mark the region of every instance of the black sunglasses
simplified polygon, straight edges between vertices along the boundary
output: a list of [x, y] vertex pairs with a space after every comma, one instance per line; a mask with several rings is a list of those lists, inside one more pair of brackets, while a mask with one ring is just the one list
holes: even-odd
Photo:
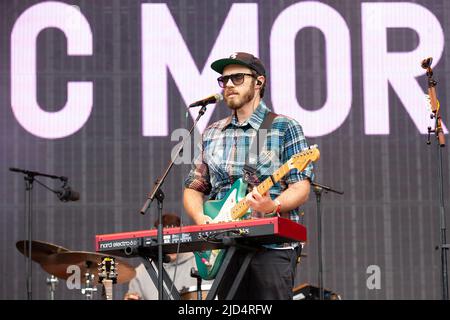
[[245, 75], [250, 76], [256, 79], [257, 78], [254, 74], [242, 73], [236, 73], [230, 75], [222, 76], [217, 79], [218, 83], [221, 88], [225, 88], [226, 85], [230, 79], [234, 85], [239, 85], [243, 83]]

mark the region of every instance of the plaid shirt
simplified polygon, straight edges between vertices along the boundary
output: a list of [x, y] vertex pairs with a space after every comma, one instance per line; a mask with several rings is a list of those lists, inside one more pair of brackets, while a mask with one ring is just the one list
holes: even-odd
[[[202, 136], [202, 140], [197, 148], [193, 166], [185, 182], [185, 187], [201, 192], [209, 196], [209, 199], [222, 199], [231, 188], [232, 184], [243, 176], [243, 170], [251, 143], [269, 110], [262, 100], [251, 117], [241, 124], [237, 120], [235, 115], [226, 118], [214, 123], [207, 128]], [[250, 165], [255, 168], [256, 184], [263, 181], [294, 155], [308, 147], [302, 128], [298, 122], [285, 116], [278, 115], [274, 120], [271, 128], [267, 134], [265, 142], [260, 141], [261, 148], [257, 160], [250, 156], [255, 153], [256, 143], [254, 143], [248, 160]], [[296, 169], [292, 170], [270, 189], [270, 195], [273, 200], [291, 184], [306, 179], [313, 180], [313, 166], [311, 162], [301, 173]], [[289, 213], [290, 219], [299, 223], [299, 207]]]

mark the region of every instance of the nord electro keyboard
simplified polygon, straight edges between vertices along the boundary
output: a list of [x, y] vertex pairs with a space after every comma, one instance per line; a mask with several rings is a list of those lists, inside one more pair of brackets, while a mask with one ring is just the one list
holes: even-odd
[[[163, 228], [163, 252], [167, 253], [200, 251], [225, 248], [224, 239], [234, 239], [237, 243], [250, 245], [295, 242], [302, 242], [306, 241], [306, 228], [302, 225], [285, 218], [276, 217], [274, 218], [266, 218], [200, 225], [194, 225], [170, 228]], [[112, 255], [129, 257], [141, 254], [155, 254], [157, 250], [157, 229], [110, 234], [96, 235], [96, 252], [104, 252]]]

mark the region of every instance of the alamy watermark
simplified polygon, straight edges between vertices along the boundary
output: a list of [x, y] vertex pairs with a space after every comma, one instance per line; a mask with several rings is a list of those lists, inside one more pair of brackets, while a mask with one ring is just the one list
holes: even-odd
[[377, 289], [381, 289], [381, 268], [377, 265], [369, 265], [366, 270], [366, 273], [370, 275], [369, 276], [366, 281], [366, 285], [369, 290]]
[[[191, 137], [188, 130], [183, 128], [180, 128], [173, 131], [171, 135], [171, 141], [179, 141], [171, 150], [171, 157], [175, 165], [182, 164], [189, 164], [200, 165], [206, 160], [220, 167], [225, 166], [231, 162], [245, 162], [245, 154], [240, 149], [244, 147], [241, 143], [246, 143], [245, 148], [251, 148], [249, 153], [248, 162], [251, 166], [256, 166], [262, 175], [270, 175], [282, 165], [280, 152], [283, 151], [280, 144], [280, 138], [281, 132], [278, 130], [268, 130], [262, 129], [258, 131], [251, 129], [246, 130], [240, 129], [236, 129], [216, 130], [208, 132], [206, 136], [199, 134], [196, 130]], [[257, 133], [259, 136], [258, 143], [254, 142]], [[182, 150], [177, 157], [180, 148]], [[240, 142], [238, 146], [238, 138]], [[193, 151], [191, 146], [194, 146]]]

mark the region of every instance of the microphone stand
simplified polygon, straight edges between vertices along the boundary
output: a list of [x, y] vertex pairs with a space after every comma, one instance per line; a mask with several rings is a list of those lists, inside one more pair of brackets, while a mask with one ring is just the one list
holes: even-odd
[[27, 299], [32, 301], [32, 238], [33, 234], [32, 230], [33, 226], [33, 216], [32, 211], [33, 207], [32, 194], [33, 184], [35, 181], [46, 188], [57, 194], [57, 192], [47, 187], [47, 186], [35, 179], [36, 176], [41, 176], [50, 178], [54, 179], [58, 179], [62, 181], [67, 182], [68, 178], [67, 177], [51, 175], [42, 173], [15, 168], [9, 168], [10, 171], [15, 172], [23, 173], [25, 182], [25, 221], [25, 227], [28, 239], [28, 252], [24, 254], [26, 257], [28, 253], [26, 269], [27, 293]]
[[437, 168], [438, 182], [439, 204], [440, 230], [441, 268], [442, 292], [442, 300], [449, 300], [448, 291], [448, 280], [447, 257], [447, 251], [450, 247], [446, 240], [446, 226], [444, 201], [443, 178], [443, 170], [442, 163], [443, 159], [442, 152], [442, 148], [445, 147], [445, 138], [441, 123], [440, 104], [437, 98], [435, 86], [438, 84], [433, 78], [433, 72], [431, 67], [432, 61], [432, 57], [422, 60], [422, 68], [427, 70], [426, 74], [428, 78], [428, 93], [430, 100], [432, 114], [430, 115], [431, 119], [435, 119], [435, 129], [428, 128], [428, 135], [427, 144], [431, 145], [430, 134], [434, 132], [437, 142]]
[[[163, 239], [163, 228], [162, 215], [163, 207], [164, 193], [161, 188], [168, 174], [173, 166], [175, 162], [183, 151], [183, 144], [181, 144], [174, 158], [170, 162], [165, 171], [161, 177], [155, 181], [154, 187], [152, 191], [149, 195], [144, 205], [140, 211], [140, 213], [144, 215], [152, 202], [156, 198], [158, 205], [158, 220], [159, 222], [157, 230], [158, 252], [158, 296], [159, 300], [163, 300], [163, 255], [162, 251]], [[190, 137], [198, 122], [201, 117], [206, 112], [206, 108], [207, 102], [203, 102], [203, 103], [198, 115], [189, 131], [189, 135]]]
[[318, 282], [319, 296], [319, 300], [324, 300], [323, 277], [323, 267], [322, 246], [323, 248], [322, 241], [322, 230], [321, 207], [321, 198], [323, 190], [326, 194], [329, 191], [342, 195], [343, 192], [335, 190], [330, 187], [314, 182], [310, 182], [313, 187], [313, 190], [316, 196], [317, 212], [317, 229], [318, 251]]

